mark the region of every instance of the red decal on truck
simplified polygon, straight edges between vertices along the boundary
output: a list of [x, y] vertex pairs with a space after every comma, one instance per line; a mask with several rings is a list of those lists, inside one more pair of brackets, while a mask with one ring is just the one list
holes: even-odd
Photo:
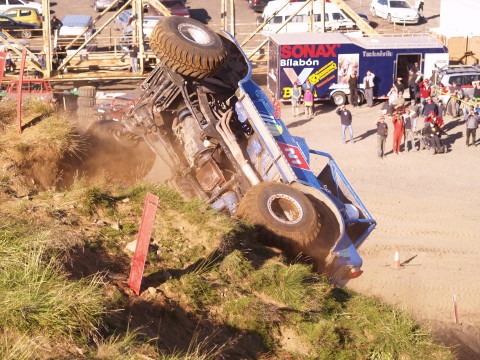
[[290, 58], [307, 58], [330, 57], [337, 57], [336, 48], [341, 46], [338, 44], [321, 44], [317, 45], [285, 45], [281, 46], [281, 58], [287, 59]]
[[292, 146], [284, 143], [278, 142], [277, 143], [291, 166], [300, 168], [306, 170], [310, 170], [310, 168], [308, 164], [305, 159], [303, 154], [298, 147]]

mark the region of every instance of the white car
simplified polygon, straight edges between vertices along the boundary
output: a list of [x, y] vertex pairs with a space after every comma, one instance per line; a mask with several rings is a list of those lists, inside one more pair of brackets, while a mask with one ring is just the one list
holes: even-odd
[[385, 19], [389, 22], [393, 23], [410, 24], [417, 24], [419, 20], [419, 14], [407, 1], [403, 0], [373, 0], [370, 6], [370, 10], [373, 16], [377, 16], [381, 18]]
[[[122, 31], [123, 35], [132, 35], [132, 27], [130, 23], [131, 22], [130, 18], [132, 17], [132, 10], [123, 10], [114, 20], [114, 24], [115, 28]], [[143, 31], [145, 40], [149, 40], [150, 37], [153, 30], [161, 16], [143, 16]]]
[[25, 6], [23, 7], [33, 8], [37, 10], [39, 14], [42, 14], [42, 4], [34, 1], [24, 0], [0, 0], [0, 13], [3, 13], [9, 9], [13, 7], [17, 8], [18, 7]]

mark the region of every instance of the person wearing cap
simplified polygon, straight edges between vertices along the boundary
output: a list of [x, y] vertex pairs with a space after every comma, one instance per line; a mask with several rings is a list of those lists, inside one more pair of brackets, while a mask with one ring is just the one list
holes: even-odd
[[386, 122], [385, 121], [385, 115], [383, 114], [377, 119], [376, 123], [377, 129], [377, 157], [381, 159], [382, 159], [386, 156], [385, 149], [386, 140], [388, 136], [388, 126]]
[[341, 133], [342, 143], [346, 145], [346, 141], [345, 132], [348, 128], [349, 131], [350, 137], [350, 144], [354, 144], [353, 134], [352, 121], [352, 116], [351, 112], [347, 109], [346, 108], [345, 104], [344, 104], [337, 108], [336, 113], [340, 116], [341, 124]]
[[[471, 111], [470, 111], [466, 121], [466, 145], [468, 146], [472, 145], [476, 147], [477, 146], [476, 141], [476, 129], [478, 128], [479, 122], [479, 116], [477, 112], [475, 110], [473, 106], [471, 106]], [[470, 145], [470, 138], [472, 138], [472, 142]]]
[[431, 88], [428, 79], [424, 79], [419, 85], [420, 99], [420, 104], [425, 104], [426, 100], [430, 97], [431, 97]]
[[393, 113], [392, 121], [394, 129], [393, 140], [392, 152], [398, 155], [401, 151], [400, 148], [402, 140], [404, 133], [404, 125], [403, 120], [397, 110], [396, 109]]
[[428, 121], [426, 121], [424, 126], [423, 133], [427, 138], [430, 146], [436, 149], [436, 152], [444, 152], [447, 150], [442, 145], [440, 138], [441, 135], [445, 133], [441, 127], [436, 115], [431, 112], [428, 117]]
[[421, 109], [421, 113], [423, 116], [427, 116], [433, 111], [436, 116], [438, 113], [438, 105], [433, 102], [431, 97], [427, 97], [426, 101], [423, 106], [423, 109]]

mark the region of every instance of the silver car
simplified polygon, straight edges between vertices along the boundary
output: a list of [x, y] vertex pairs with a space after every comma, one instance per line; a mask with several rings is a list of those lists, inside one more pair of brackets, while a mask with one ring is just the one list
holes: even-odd
[[[112, 4], [115, 0], [91, 0], [91, 5], [94, 9], [95, 11], [99, 12], [104, 10]], [[123, 0], [119, 0], [116, 5], [112, 8], [112, 10], [116, 9], [122, 5], [123, 4]]]

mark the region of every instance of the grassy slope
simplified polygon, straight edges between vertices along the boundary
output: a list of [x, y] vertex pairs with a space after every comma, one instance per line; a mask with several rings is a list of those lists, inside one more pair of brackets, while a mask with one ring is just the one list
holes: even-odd
[[[433, 342], [431, 335], [404, 313], [373, 299], [333, 287], [306, 265], [286, 262], [278, 251], [262, 246], [250, 226], [209, 210], [201, 201], [185, 202], [169, 188], [147, 184], [137, 184], [129, 188], [120, 188], [107, 183], [88, 184], [80, 179], [67, 191], [44, 191], [50, 185], [34, 179], [48, 179], [36, 165], [49, 154], [48, 168], [41, 169], [53, 179], [58, 178], [59, 164], [65, 154], [81, 151], [81, 144], [66, 119], [37, 104], [31, 105], [31, 118], [38, 120], [21, 135], [15, 135], [14, 114], [0, 103], [1, 122], [0, 135], [0, 308], [0, 359], [63, 358], [120, 359], [152, 358], [169, 359], [249, 358], [280, 359], [452, 359], [452, 352]], [[146, 192], [155, 193], [160, 199], [141, 295], [137, 298], [126, 286], [132, 254], [124, 248], [136, 238]]]

